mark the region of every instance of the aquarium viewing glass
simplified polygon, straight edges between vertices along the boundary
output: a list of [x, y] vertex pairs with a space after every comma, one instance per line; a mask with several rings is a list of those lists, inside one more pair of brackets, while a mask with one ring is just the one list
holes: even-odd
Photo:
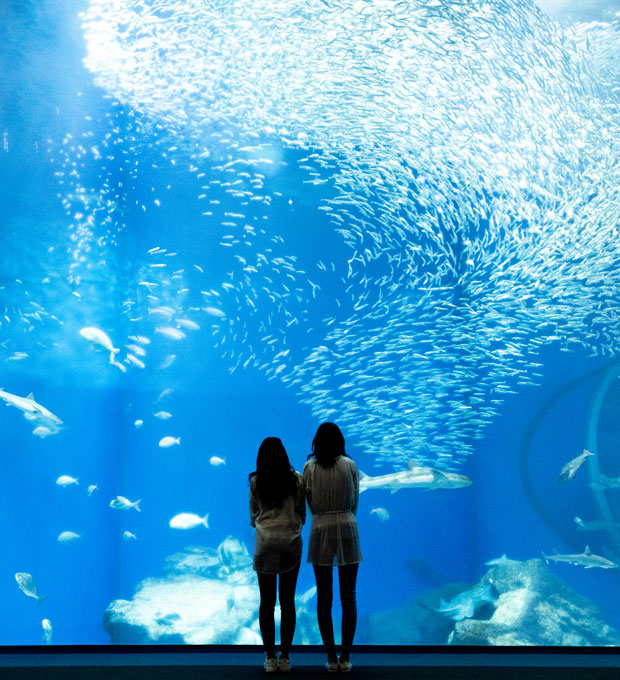
[[[248, 479], [263, 437], [280, 436], [295, 468], [301, 471], [320, 422], [337, 422], [362, 476], [358, 518], [363, 557], [359, 572], [357, 644], [618, 646], [620, 614], [610, 595], [620, 586], [620, 8], [615, 0], [466, 0], [7, 0], [0, 9], [0, 138], [0, 425], [2, 429], [0, 645], [184, 644], [260, 644], [257, 580], [251, 566], [254, 537], [248, 514]], [[296, 644], [319, 644], [313, 574], [305, 550], [298, 584]]]

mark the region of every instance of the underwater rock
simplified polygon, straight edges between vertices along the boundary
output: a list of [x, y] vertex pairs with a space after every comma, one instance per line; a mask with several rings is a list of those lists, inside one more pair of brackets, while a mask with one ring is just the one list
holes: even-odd
[[208, 577], [217, 575], [217, 572], [220, 566], [217, 550], [212, 548], [198, 545], [199, 546], [188, 546], [182, 551], [167, 557], [165, 561], [164, 570], [167, 575], [175, 575], [187, 573]]
[[257, 626], [258, 598], [258, 586], [228, 583], [195, 575], [187, 574], [165, 579], [147, 579], [139, 585], [132, 600], [116, 600], [110, 604], [104, 615], [104, 628], [110, 635], [112, 643], [201, 644], [228, 644], [247, 643], [251, 637], [253, 644], [261, 644]]
[[548, 566], [537, 558], [520, 564], [500, 565], [490, 570], [481, 580], [481, 584], [493, 584], [499, 594], [495, 606], [495, 610], [488, 620], [468, 619], [457, 622], [448, 640], [449, 644], [460, 645], [531, 645], [576, 646], [604, 646], [620, 644], [620, 634], [606, 623], [602, 612], [596, 604], [572, 590], [567, 584], [552, 573]]
[[[163, 578], [148, 578], [138, 585], [132, 600], [117, 599], [108, 606], [103, 617], [103, 628], [109, 633], [112, 644], [262, 644], [258, 624], [259, 591], [251, 559], [245, 545], [230, 535], [215, 549], [202, 546], [192, 546], [166, 559]], [[299, 644], [319, 644], [320, 638], [312, 605], [308, 606], [314, 595], [315, 588], [296, 597], [297, 623], [295, 642]]]
[[[526, 562], [499, 565], [489, 570], [477, 585], [453, 584], [426, 592], [423, 596], [409, 601], [399, 608], [370, 615], [361, 620], [356, 638], [360, 642], [370, 641], [374, 644], [425, 644], [478, 645], [615, 646], [620, 644], [620, 634], [605, 622], [603, 614], [596, 604], [572, 590], [538, 558]], [[441, 602], [458, 604], [461, 612], [466, 600], [471, 600], [473, 617], [454, 621], [454, 608], [441, 606]], [[486, 596], [493, 592], [493, 600]]]

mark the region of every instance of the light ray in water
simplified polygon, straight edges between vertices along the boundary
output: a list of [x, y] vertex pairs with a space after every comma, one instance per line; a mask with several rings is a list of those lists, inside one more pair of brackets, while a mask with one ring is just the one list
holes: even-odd
[[[470, 453], [507, 395], [538, 383], [541, 346], [616, 357], [620, 338], [618, 111], [620, 37], [616, 25], [561, 27], [531, 2], [366, 2], [362, 0], [184, 0], [180, 1], [92, 0], [81, 17], [87, 48], [85, 62], [98, 84], [119, 103], [110, 117], [110, 137], [93, 144], [91, 163], [100, 163], [100, 148], [122, 146], [121, 117], [136, 157], [145, 149], [163, 166], [184, 166], [197, 178], [196, 203], [205, 206], [201, 227], [226, 264], [219, 280], [198, 257], [197, 271], [174, 273], [164, 247], [150, 250], [130, 310], [139, 334], [156, 339], [148, 311], [169, 306], [178, 320], [188, 316], [212, 331], [213, 345], [237, 371], [255, 369], [290, 386], [318, 418], [336, 418], [376, 461], [403, 462], [412, 457], [449, 470]], [[79, 248], [113, 245], [123, 221], [121, 196], [108, 179], [97, 199], [69, 172], [79, 148], [69, 140], [64, 144], [66, 208], [76, 219]], [[297, 208], [315, 211], [313, 233], [296, 233]], [[146, 211], [165, 209], [165, 201], [154, 195], [159, 203], [139, 206]], [[203, 317], [187, 309], [193, 296]], [[172, 326], [167, 333], [187, 342]], [[285, 163], [290, 180], [280, 180]]]

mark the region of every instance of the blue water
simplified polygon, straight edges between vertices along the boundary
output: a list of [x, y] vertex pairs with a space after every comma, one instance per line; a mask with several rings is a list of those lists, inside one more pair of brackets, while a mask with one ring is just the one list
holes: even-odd
[[[351, 172], [351, 148], [328, 148], [316, 129], [313, 147], [289, 141], [299, 130], [263, 132], [259, 138], [278, 163], [249, 166], [255, 185], [241, 175], [240, 187], [272, 198], [243, 207], [246, 234], [234, 241], [239, 202], [220, 182], [240, 177], [221, 166], [238, 159], [246, 130], [233, 139], [213, 121], [201, 129], [190, 108], [186, 126], [153, 119], [153, 110], [123, 98], [83, 64], [89, 31], [79, 13], [97, 10], [97, 2], [10, 2], [0, 13], [7, 37], [0, 49], [3, 106], [0, 115], [0, 206], [0, 388], [11, 395], [32, 395], [64, 422], [60, 431], [41, 439], [16, 407], [0, 408], [4, 436], [0, 528], [4, 548], [0, 563], [0, 645], [41, 645], [43, 618], [52, 621], [52, 644], [110, 644], [110, 634], [101, 623], [106, 610], [155, 580], [158, 589], [170, 582], [165, 560], [191, 546], [212, 550], [238, 540], [252, 552], [247, 480], [263, 437], [280, 436], [296, 469], [302, 470], [317, 424], [328, 418], [341, 424], [349, 453], [362, 471], [374, 476], [404, 469], [408, 459], [469, 476], [473, 485], [451, 490], [371, 489], [361, 494], [358, 515], [364, 560], [359, 573], [359, 644], [390, 643], [389, 635], [373, 638], [372, 618], [451, 584], [476, 584], [489, 570], [484, 563], [503, 554], [514, 560], [538, 559], [545, 554], [593, 552], [615, 561], [620, 550], [616, 532], [577, 533], [573, 518], [604, 519], [591, 487], [598, 469], [610, 478], [620, 475], [614, 449], [620, 396], [614, 388], [605, 393], [600, 413], [590, 410], [606, 368], [616, 360], [617, 318], [604, 327], [585, 313], [583, 331], [566, 304], [564, 326], [558, 320], [558, 307], [549, 306], [560, 340], [541, 324], [527, 328], [528, 347], [511, 362], [471, 360], [476, 351], [512, 350], [522, 336], [472, 312], [473, 342], [440, 335], [454, 324], [442, 317], [447, 307], [406, 307], [429, 284], [446, 283], [463, 311], [475, 305], [474, 280], [451, 281], [426, 234], [407, 233], [401, 246], [404, 260], [420, 245], [430, 253], [410, 282], [389, 255], [400, 238], [361, 243], [359, 254], [321, 207], [336, 196], [340, 166]], [[257, 584], [241, 561], [232, 565], [228, 604], [198, 641], [208, 643], [259, 642], [256, 611], [249, 619], [238, 612], [257, 603]], [[618, 572], [558, 563], [550, 567], [570, 588], [599, 605], [606, 623], [620, 630], [620, 615], [607, 594], [618, 588]], [[488, 285], [497, 265], [533, 267], [543, 286], [554, 287], [554, 265], [498, 248], [498, 260], [481, 266], [481, 280]], [[436, 218], [454, 252], [453, 274], [470, 255], [463, 240], [491, 222], [453, 223]], [[567, 485], [558, 485], [559, 470], [586, 447], [588, 427], [598, 435], [597, 469], [586, 464]], [[365, 215], [363, 201], [343, 213], [345, 221], [360, 219], [373, 235], [385, 228], [381, 190], [365, 186], [377, 213]], [[614, 271], [596, 281], [592, 317], [619, 295]], [[172, 530], [169, 521], [178, 512], [209, 513], [209, 529]], [[119, 352], [113, 365], [108, 352], [79, 336], [85, 326], [105, 330]], [[38, 605], [16, 586], [15, 573], [31, 573], [44, 600]], [[319, 643], [311, 596], [301, 624], [306, 642]], [[326, 162], [315, 185], [302, 167], [312, 151]], [[509, 318], [515, 308], [505, 290], [487, 305]], [[151, 619], [176, 612], [175, 598], [159, 601], [153, 596]], [[140, 503], [141, 512], [111, 509], [110, 500], [119, 495]], [[312, 569], [303, 563], [297, 591], [301, 596], [313, 586]], [[375, 164], [370, 142], [358, 158], [360, 177]], [[204, 622], [174, 629], [176, 643], [209, 626]], [[616, 488], [603, 493], [613, 520], [620, 520]], [[427, 368], [413, 357], [431, 349], [427, 342], [441, 346]], [[81, 538], [66, 545], [56, 539], [62, 531], [75, 531]], [[247, 638], [220, 622], [243, 620]], [[229, 577], [209, 572], [213, 593]], [[80, 485], [58, 486], [59, 475], [78, 477]], [[178, 446], [157, 446], [164, 436], [181, 437]], [[181, 340], [164, 336], [165, 326], [184, 332]], [[436, 644], [438, 640], [412, 636], [412, 644]], [[602, 2], [600, 17], [612, 21], [609, 6]], [[425, 215], [420, 203], [410, 199], [418, 219]], [[211, 155], [199, 161], [195, 149], [209, 148]], [[173, 415], [168, 421], [153, 417], [161, 409]], [[167, 642], [144, 634], [141, 643]], [[193, 320], [199, 328], [183, 326], [178, 319]], [[414, 174], [421, 184], [423, 158]], [[341, 129], [326, 139], [346, 139]], [[387, 509], [388, 520], [370, 510]]]

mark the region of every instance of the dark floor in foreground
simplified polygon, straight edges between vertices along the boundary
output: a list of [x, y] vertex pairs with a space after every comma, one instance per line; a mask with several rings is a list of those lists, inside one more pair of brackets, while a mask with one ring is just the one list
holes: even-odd
[[464, 667], [362, 666], [356, 668], [349, 674], [330, 674], [323, 668], [312, 666], [295, 666], [290, 674], [267, 674], [261, 667], [245, 666], [147, 666], [133, 667], [111, 666], [73, 666], [26, 668], [20, 667], [0, 668], [0, 680], [222, 680], [241, 679], [256, 680], [260, 678], [290, 676], [291, 680], [295, 678], [324, 679], [343, 676], [356, 680], [379, 679], [384, 680], [501, 680], [608, 680], [620, 678], [620, 668], [491, 667]]

